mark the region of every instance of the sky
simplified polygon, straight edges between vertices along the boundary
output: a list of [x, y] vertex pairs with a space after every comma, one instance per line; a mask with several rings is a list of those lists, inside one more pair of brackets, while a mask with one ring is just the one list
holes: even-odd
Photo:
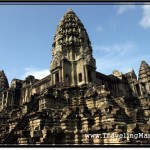
[[80, 19], [87, 31], [93, 48], [93, 56], [96, 60], [97, 71], [107, 75], [111, 74], [115, 70], [121, 71], [122, 73], [126, 73], [134, 69], [138, 77], [139, 68], [141, 61], [144, 60], [150, 65], [150, 5], [135, 5], [134, 3], [126, 5], [116, 5], [115, 3], [111, 5], [47, 5], [0, 5], [0, 70], [4, 70], [10, 84], [12, 79], [17, 78], [22, 80], [29, 75], [34, 75], [36, 79], [41, 79], [50, 73], [50, 64], [52, 57], [52, 44], [55, 32], [60, 20], [69, 8], [73, 9], [73, 10]]

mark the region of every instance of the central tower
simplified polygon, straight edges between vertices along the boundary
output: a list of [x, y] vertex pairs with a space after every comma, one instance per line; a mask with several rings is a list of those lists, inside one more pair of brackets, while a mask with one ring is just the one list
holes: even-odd
[[92, 49], [90, 40], [85, 28], [84, 27], [77, 15], [76, 15], [70, 8], [62, 18], [57, 28], [52, 46], [53, 47], [52, 52], [52, 60], [50, 65], [51, 79], [52, 85], [56, 84], [58, 82], [63, 82], [67, 79], [69, 80], [72, 86], [86, 84], [90, 82], [95, 82], [96, 78], [96, 71], [95, 73], [96, 68], [96, 64], [95, 60], [92, 55]]

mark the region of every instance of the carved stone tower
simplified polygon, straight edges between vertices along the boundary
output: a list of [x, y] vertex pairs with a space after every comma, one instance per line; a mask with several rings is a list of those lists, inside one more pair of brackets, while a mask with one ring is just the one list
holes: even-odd
[[0, 72], [0, 92], [2, 92], [8, 88], [9, 87], [7, 78], [3, 70], [1, 71]]
[[56, 84], [58, 82], [64, 82], [68, 78], [72, 86], [85, 84], [91, 82], [95, 82], [96, 78], [96, 74], [95, 72], [96, 68], [96, 64], [95, 60], [92, 55], [92, 50], [91, 43], [87, 34], [86, 30], [80, 20], [74, 12], [70, 9], [69, 9], [65, 15], [62, 18], [57, 28], [57, 30], [54, 37], [52, 53], [52, 59], [50, 67], [52, 85]]
[[141, 90], [143, 96], [145, 94], [148, 93], [150, 94], [150, 68], [148, 64], [144, 61], [142, 61], [140, 66], [139, 73], [139, 83]]
[[139, 81], [144, 82], [146, 82], [150, 80], [150, 68], [148, 64], [144, 61], [142, 61], [140, 66], [139, 73]]

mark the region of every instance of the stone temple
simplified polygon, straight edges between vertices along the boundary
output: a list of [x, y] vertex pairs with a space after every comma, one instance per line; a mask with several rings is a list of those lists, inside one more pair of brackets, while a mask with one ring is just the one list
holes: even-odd
[[96, 60], [92, 57], [93, 48], [92, 50], [90, 39], [84, 26], [76, 14], [71, 10], [70, 8], [62, 18], [57, 28], [52, 46], [52, 60], [50, 66], [50, 74], [41, 80], [36, 79], [31, 75], [25, 78], [25, 80], [13, 79], [9, 87], [8, 81], [4, 71], [0, 71], [0, 143], [3, 145], [11, 144], [26, 145], [42, 145], [46, 144], [51, 145], [57, 144], [68, 145], [86, 145], [121, 144], [145, 144], [150, 143], [150, 66], [144, 61], [141, 62], [138, 78], [133, 70], [125, 74], [122, 73], [116, 70], [110, 75], [106, 75], [96, 71]]

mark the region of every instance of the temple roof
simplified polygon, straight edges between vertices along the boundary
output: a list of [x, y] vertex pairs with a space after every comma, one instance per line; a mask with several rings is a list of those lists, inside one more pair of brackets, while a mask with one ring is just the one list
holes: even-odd
[[72, 46], [79, 46], [83, 43], [88, 43], [89, 47], [91, 43], [90, 42], [89, 37], [84, 26], [78, 17], [73, 11], [72, 9], [68, 9], [68, 10], [62, 18], [57, 28], [54, 38], [53, 47], [57, 46], [55, 45]]

